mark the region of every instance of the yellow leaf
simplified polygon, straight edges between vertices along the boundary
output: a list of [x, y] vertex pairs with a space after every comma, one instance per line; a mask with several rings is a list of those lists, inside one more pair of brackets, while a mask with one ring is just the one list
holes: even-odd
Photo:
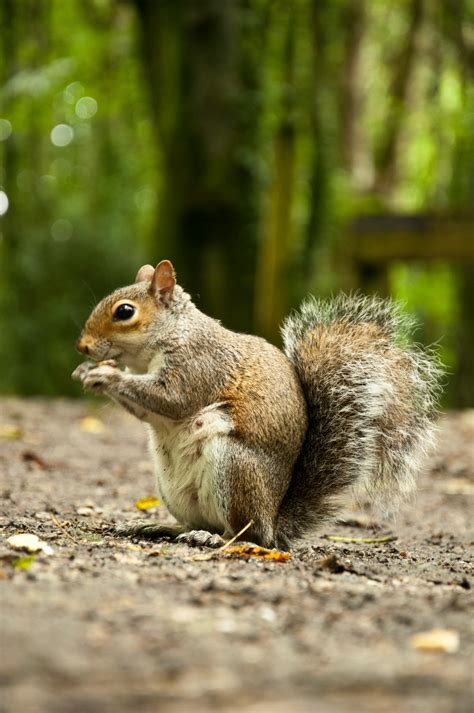
[[12, 563], [13, 568], [21, 570], [28, 570], [36, 559], [36, 555], [29, 555], [16, 558]]
[[82, 431], [90, 433], [99, 434], [104, 432], [105, 427], [102, 421], [95, 417], [89, 416], [82, 418], [80, 422], [80, 427]]
[[452, 478], [440, 482], [437, 487], [441, 492], [450, 495], [455, 495], [459, 494], [466, 495], [470, 495], [474, 494], [474, 483], [466, 478]]
[[390, 536], [392, 535], [377, 538], [373, 538], [353, 537], [347, 536], [325, 535], [326, 539], [333, 541], [345, 542], [360, 543], [385, 543], [394, 541], [399, 538], [396, 536]]
[[431, 652], [435, 652], [456, 653], [459, 648], [459, 634], [456, 630], [450, 629], [434, 629], [429, 631], [421, 632], [411, 637], [410, 641], [412, 648], [420, 651]]
[[13, 440], [20, 439], [23, 437], [24, 433], [22, 429], [17, 426], [9, 424], [0, 425], [0, 437]]
[[152, 508], [160, 504], [160, 500], [155, 497], [151, 496], [147, 497], [135, 501], [135, 507], [140, 510], [147, 510]]
[[229, 546], [223, 550], [223, 554], [238, 557], [253, 557], [276, 561], [287, 561], [291, 559], [291, 554], [288, 552], [282, 551], [275, 549], [270, 549], [244, 543], [245, 544]]

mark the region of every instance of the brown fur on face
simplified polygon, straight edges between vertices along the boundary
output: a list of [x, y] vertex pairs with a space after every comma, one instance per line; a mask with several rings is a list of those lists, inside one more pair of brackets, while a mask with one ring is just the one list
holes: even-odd
[[[157, 318], [157, 312], [163, 308], [156, 304], [155, 298], [148, 283], [142, 282], [131, 286], [119, 289], [101, 301], [92, 312], [83, 329], [76, 346], [79, 351], [88, 355], [97, 360], [112, 358], [130, 348], [135, 349], [148, 333]], [[138, 311], [137, 317], [129, 321], [114, 321], [114, 307], [121, 302], [126, 302], [135, 306]]]

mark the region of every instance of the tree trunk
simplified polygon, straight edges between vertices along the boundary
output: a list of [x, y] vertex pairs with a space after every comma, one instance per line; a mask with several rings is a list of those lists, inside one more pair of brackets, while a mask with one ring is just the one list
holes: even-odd
[[295, 10], [290, 4], [287, 9], [285, 38], [283, 54], [283, 89], [280, 120], [273, 142], [273, 175], [267, 200], [257, 272], [255, 312], [257, 332], [276, 344], [279, 339], [279, 326], [289, 307], [288, 291], [292, 269], [292, 259], [290, 251], [291, 239], [291, 216], [295, 162], [295, 147], [296, 131], [294, 123], [294, 102]]
[[405, 43], [393, 63], [394, 72], [389, 92], [390, 100], [389, 111], [387, 117], [384, 138], [378, 152], [377, 161], [376, 190], [381, 194], [389, 197], [397, 178], [397, 166], [399, 146], [406, 110], [416, 58], [419, 33], [423, 23], [424, 0], [411, 0], [410, 7], [410, 15]]
[[366, 190], [373, 182], [373, 170], [370, 159], [362, 122], [362, 116], [364, 104], [364, 96], [361, 73], [361, 54], [366, 22], [366, 13], [365, 0], [350, 0], [345, 7], [344, 18], [345, 39], [344, 44], [344, 60], [340, 94], [342, 163], [349, 175], [354, 189], [359, 190]]
[[251, 328], [256, 254], [258, 184], [253, 164], [255, 140], [259, 109], [256, 93], [258, 82], [257, 44], [252, 34], [259, 30], [252, 4], [241, 0], [180, 0], [135, 0], [139, 19], [142, 54], [150, 92], [161, 162], [162, 185], [158, 214], [156, 259], [166, 257], [175, 263], [180, 281], [205, 311], [224, 320], [227, 325], [239, 329]]
[[305, 292], [314, 290], [315, 274], [319, 277], [326, 271], [322, 265], [328, 257], [325, 247], [331, 200], [330, 176], [331, 166], [338, 160], [334, 148], [337, 142], [338, 130], [333, 121], [333, 106], [328, 98], [332, 95], [327, 86], [331, 83], [332, 77], [327, 48], [331, 45], [329, 20], [327, 16], [328, 6], [316, 0], [312, 0], [309, 10], [310, 19], [311, 65], [310, 89], [309, 94], [311, 152], [309, 209], [304, 242], [299, 265]]
[[[466, 408], [474, 408], [474, 269], [472, 265], [464, 265], [458, 269], [458, 283], [459, 317], [456, 327], [456, 371], [451, 381], [450, 390], [451, 403], [457, 407]], [[464, 111], [466, 116], [472, 116], [474, 101], [470, 89], [474, 76], [474, 52], [471, 45], [466, 43], [463, 27], [465, 21], [467, 26], [467, 10], [463, 0], [447, 0], [442, 8], [443, 29], [447, 39], [458, 54], [464, 99]], [[459, 212], [471, 214], [474, 203], [474, 178], [472, 168], [472, 161], [474, 142], [472, 131], [458, 133], [453, 152], [453, 164], [457, 167], [453, 173], [450, 188], [451, 206]]]
[[[5, 191], [9, 202], [8, 210], [0, 218], [0, 331], [3, 336], [0, 342], [0, 362], [11, 366], [6, 373], [0, 373], [0, 391], [13, 394], [18, 388], [19, 370], [16, 365], [21, 359], [20, 340], [17, 325], [21, 307], [19, 285], [23, 282], [19, 279], [18, 256], [21, 231], [18, 221], [19, 215], [16, 209], [19, 203], [18, 198], [19, 191], [16, 182], [16, 178], [19, 172], [19, 150], [17, 133], [13, 132], [8, 139], [0, 143], [0, 160], [2, 168], [1, 188]], [[17, 42], [19, 6], [14, 0], [5, 0], [0, 7], [1, 18], [0, 25], [3, 30], [0, 39], [1, 54], [0, 71], [0, 80], [3, 87], [18, 70]], [[6, 115], [6, 107], [1, 105], [1, 114]], [[5, 319], [7, 312], [11, 317]]]

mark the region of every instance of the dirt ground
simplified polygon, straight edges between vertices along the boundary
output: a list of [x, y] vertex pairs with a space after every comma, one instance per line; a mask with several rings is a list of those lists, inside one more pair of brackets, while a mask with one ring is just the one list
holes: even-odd
[[[138, 517], [167, 518], [162, 505], [140, 514], [134, 501], [155, 493], [143, 426], [111, 406], [94, 407], [86, 402], [6, 399], [0, 401], [0, 475], [1, 479], [0, 580], [1, 604], [0, 713], [104, 713], [125, 711], [282, 713], [286, 711], [336, 713], [363, 711], [382, 713], [464, 713], [472, 710], [472, 569], [469, 552], [474, 481], [473, 444], [474, 412], [451, 414], [442, 419], [438, 450], [421, 482], [417, 497], [390, 523], [360, 510], [346, 510], [343, 520], [329, 525], [294, 552], [291, 562], [223, 558], [204, 561], [194, 559], [200, 550], [168, 542], [132, 541], [100, 532], [105, 524]], [[452, 652], [417, 650], [411, 636], [434, 629], [450, 629], [459, 634], [459, 648]], [[52, 547], [53, 553], [33, 556], [14, 550], [6, 541], [12, 534], [33, 532]], [[379, 543], [332, 541], [326, 535], [375, 539], [392, 534], [398, 539]]]

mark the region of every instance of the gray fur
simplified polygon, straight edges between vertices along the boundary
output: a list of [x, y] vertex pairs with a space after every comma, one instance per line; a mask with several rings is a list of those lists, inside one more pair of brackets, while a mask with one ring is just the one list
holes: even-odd
[[[285, 545], [319, 525], [335, 508], [334, 498], [346, 488], [361, 486], [374, 499], [383, 501], [393, 508], [397, 500], [409, 494], [414, 488], [416, 475], [433, 441], [433, 423], [442, 370], [436, 355], [408, 342], [414, 323], [393, 301], [370, 297], [338, 295], [335, 299], [324, 301], [309, 298], [301, 307], [300, 311], [288, 317], [282, 329], [285, 352], [295, 366], [308, 402], [309, 426], [305, 442], [291, 484], [280, 510], [277, 531], [278, 541]], [[364, 331], [370, 334], [371, 325], [375, 325], [375, 337], [364, 339]], [[307, 353], [311, 341], [313, 359], [308, 360]], [[313, 331], [319, 324], [325, 326], [321, 333]], [[334, 331], [334, 339], [327, 340], [330, 330]]]

